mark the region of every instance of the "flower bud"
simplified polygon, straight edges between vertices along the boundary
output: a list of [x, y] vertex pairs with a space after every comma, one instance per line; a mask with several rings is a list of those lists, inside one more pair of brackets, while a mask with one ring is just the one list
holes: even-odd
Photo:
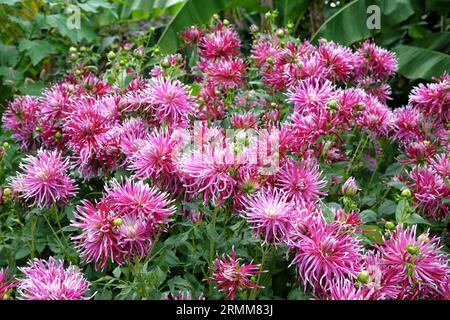
[[366, 284], [369, 280], [370, 276], [368, 272], [369, 271], [364, 270], [360, 272], [357, 277], [357, 281], [363, 284]]
[[121, 226], [123, 222], [121, 218], [115, 218], [112, 223], [113, 225], [113, 226], [117, 227]]
[[77, 48], [73, 47], [70, 47], [69, 50], [70, 53], [77, 53], [78, 49], [77, 51]]
[[342, 194], [349, 197], [355, 196], [359, 191], [360, 190], [357, 185], [356, 181], [353, 177], [349, 177], [345, 182], [342, 187]]
[[401, 196], [407, 198], [411, 197], [411, 190], [408, 188], [406, 188], [401, 191]]
[[230, 25], [230, 24], [229, 20], [225, 19], [222, 21], [222, 22], [224, 26], [226, 26]]
[[408, 247], [406, 247], [405, 251], [411, 254], [412, 255], [413, 255], [417, 254], [420, 248], [419, 246], [415, 247], [411, 245], [408, 245]]
[[273, 62], [273, 58], [272, 57], [268, 57], [266, 60], [266, 61], [268, 64], [272, 64]]
[[116, 56], [116, 55], [113, 51], [109, 51], [107, 55], [108, 60], [113, 60]]
[[56, 132], [54, 136], [55, 140], [59, 141], [62, 137], [62, 133], [58, 131], [59, 132]]
[[395, 228], [395, 224], [394, 223], [390, 221], [386, 221], [385, 224], [385, 229], [389, 230], [393, 230]]
[[3, 196], [4, 198], [8, 198], [11, 194], [12, 192], [11, 188], [7, 188], [9, 187], [3, 189]]
[[3, 150], [4, 148], [5, 150], [9, 148], [9, 143], [8, 142], [4, 142], [2, 146], [3, 146]]

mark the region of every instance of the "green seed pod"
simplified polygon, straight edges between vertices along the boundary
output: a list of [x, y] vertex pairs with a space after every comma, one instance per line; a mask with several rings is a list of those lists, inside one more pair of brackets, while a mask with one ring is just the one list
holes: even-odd
[[365, 284], [369, 281], [370, 277], [370, 276], [368, 272], [369, 271], [364, 270], [360, 272], [357, 277], [357, 281], [363, 284]]
[[401, 196], [407, 198], [411, 197], [411, 190], [408, 188], [406, 188], [401, 191]]
[[61, 140], [62, 136], [62, 133], [58, 131], [59, 132], [56, 132], [54, 136], [57, 141]]
[[121, 226], [123, 222], [121, 218], [115, 218], [112, 223], [113, 225], [113, 226], [117, 227]]
[[394, 223], [390, 221], [386, 221], [385, 224], [385, 229], [389, 230], [393, 230], [395, 228], [395, 224]]
[[113, 60], [116, 56], [116, 55], [113, 51], [109, 51], [107, 55], [108, 60]]

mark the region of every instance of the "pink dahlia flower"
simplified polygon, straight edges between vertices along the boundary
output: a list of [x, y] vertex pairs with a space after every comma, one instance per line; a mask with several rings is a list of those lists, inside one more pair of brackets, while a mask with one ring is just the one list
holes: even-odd
[[229, 27], [225, 27], [220, 23], [215, 27], [217, 28], [210, 33], [206, 34], [200, 39], [199, 44], [199, 50], [200, 56], [205, 58], [212, 59], [232, 57], [239, 55], [240, 45], [240, 40], [238, 35], [236, 31]]
[[71, 220], [71, 225], [77, 228], [81, 229], [81, 234], [71, 238], [75, 241], [77, 247], [84, 262], [95, 262], [95, 268], [103, 270], [109, 258], [114, 263], [122, 264], [124, 251], [119, 246], [119, 242], [120, 236], [118, 232], [118, 227], [123, 223], [119, 213], [113, 211], [112, 204], [103, 199], [100, 203], [93, 204], [87, 200], [84, 200], [81, 205], [77, 206], [74, 216], [75, 220]]
[[112, 209], [120, 216], [135, 215], [146, 219], [148, 224], [157, 225], [166, 224], [170, 221], [167, 219], [175, 213], [176, 208], [172, 205], [173, 201], [168, 198], [168, 194], [160, 191], [155, 187], [151, 187], [141, 181], [134, 182], [127, 179], [125, 182], [120, 183], [117, 181], [113, 181], [109, 186], [105, 187], [106, 192], [105, 197]]
[[366, 39], [361, 45], [359, 49], [355, 52], [356, 58], [356, 72], [361, 76], [370, 75], [376, 77], [377, 79], [385, 81], [396, 72], [397, 68], [397, 60], [395, 54], [378, 46], [374, 43]]
[[311, 224], [307, 234], [299, 236], [301, 239], [296, 243], [291, 244], [291, 250], [295, 250], [295, 256], [291, 264], [295, 264], [297, 266], [300, 279], [303, 283], [305, 290], [308, 283], [313, 286], [314, 290], [328, 290], [333, 284], [333, 280], [343, 278], [352, 277], [356, 277], [359, 271], [359, 263], [361, 259], [362, 247], [360, 241], [348, 233], [342, 227], [337, 224], [328, 225], [324, 222]]
[[89, 288], [89, 284], [78, 267], [71, 265], [65, 269], [64, 266], [64, 261], [58, 261], [51, 257], [48, 261], [36, 259], [29, 261], [27, 267], [18, 268], [26, 277], [19, 282], [18, 290], [19, 298], [23, 300], [88, 300], [92, 297], [86, 297], [85, 295]]
[[207, 82], [212, 85], [216, 87], [223, 87], [224, 89], [241, 87], [244, 83], [245, 75], [247, 65], [242, 59], [237, 58], [233, 59], [224, 59], [210, 62], [206, 61], [201, 69], [203, 72]]
[[237, 292], [245, 289], [258, 288], [264, 288], [264, 287], [251, 283], [249, 277], [265, 272], [259, 270], [260, 266], [252, 264], [252, 260], [249, 264], [241, 264], [239, 260], [235, 258], [235, 251], [233, 245], [231, 257], [229, 256], [222, 255], [222, 257], [217, 256], [216, 260], [214, 262], [214, 268], [209, 269], [214, 273], [208, 280], [217, 282], [215, 288], [222, 292], [227, 292], [225, 299], [229, 298], [234, 299]]
[[5, 269], [1, 268], [0, 271], [0, 300], [6, 299], [7, 297], [8, 291], [17, 286], [17, 283], [13, 282], [14, 280], [14, 276], [8, 279], [8, 269]]
[[286, 192], [290, 199], [297, 201], [299, 203], [306, 204], [316, 202], [320, 196], [325, 195], [325, 191], [320, 191], [326, 186], [326, 180], [322, 179], [321, 176], [318, 165], [314, 163], [314, 161], [310, 159], [302, 159], [299, 164], [295, 160], [289, 159], [281, 166], [275, 178], [275, 185], [279, 188]]
[[18, 192], [23, 199], [30, 200], [35, 205], [48, 207], [55, 203], [67, 203], [68, 200], [75, 195], [75, 181], [68, 176], [67, 171], [70, 167], [68, 159], [63, 159], [60, 153], [56, 151], [49, 151], [39, 150], [36, 156], [29, 155], [19, 167], [24, 173], [19, 173], [11, 182], [12, 189]]
[[409, 297], [427, 295], [432, 291], [436, 294], [442, 291], [447, 283], [450, 272], [447, 259], [447, 255], [440, 251], [439, 241], [437, 237], [430, 238], [428, 232], [416, 236], [417, 229], [416, 225], [409, 227], [398, 226], [394, 232], [390, 232], [388, 239], [385, 236], [383, 245], [376, 245], [381, 254], [382, 263], [386, 273], [388, 270], [401, 276], [399, 283], [404, 291], [400, 296]]
[[184, 124], [188, 121], [188, 116], [194, 113], [194, 105], [189, 94], [188, 88], [179, 81], [160, 77], [151, 80], [148, 88], [144, 90], [143, 95], [148, 95], [148, 99], [150, 103], [155, 119], [159, 123], [166, 123], [170, 126]]
[[409, 98], [410, 103], [418, 108], [428, 115], [436, 116], [444, 122], [450, 119], [450, 76], [444, 73], [441, 79], [438, 80], [434, 83], [426, 84], [420, 84], [411, 91]]
[[419, 140], [421, 136], [420, 127], [420, 123], [423, 117], [421, 113], [418, 109], [411, 106], [405, 106], [407, 107], [398, 108], [394, 110], [394, 124], [395, 122], [394, 136], [400, 143], [404, 144], [408, 144], [414, 141]]
[[179, 164], [181, 173], [185, 182], [184, 186], [187, 188], [187, 192], [197, 196], [201, 196], [205, 204], [210, 202], [214, 205], [220, 205], [234, 194], [236, 182], [233, 172], [235, 172], [235, 155], [232, 147], [228, 146], [224, 148], [214, 148], [210, 145], [207, 145], [204, 151], [200, 150], [195, 150], [192, 155], [185, 155]]
[[298, 82], [299, 84], [288, 90], [287, 97], [288, 95], [288, 101], [294, 104], [295, 110], [296, 112], [311, 111], [316, 111], [324, 108], [327, 102], [333, 99], [333, 94], [334, 88], [331, 82], [327, 80], [321, 82], [316, 79], [309, 79]]
[[417, 166], [411, 171], [410, 176], [412, 182], [409, 186], [412, 190], [413, 196], [416, 202], [421, 206], [423, 216], [430, 217], [436, 220], [444, 219], [448, 214], [449, 210], [444, 200], [450, 198], [450, 187], [445, 183], [443, 178], [432, 169], [432, 167], [419, 167]]
[[342, 46], [331, 41], [324, 41], [322, 38], [319, 42], [318, 52], [319, 54], [325, 62], [325, 65], [328, 67], [332, 77], [339, 80], [343, 82], [347, 82], [351, 77], [352, 72], [354, 68], [355, 63], [355, 59], [354, 55], [350, 49]]
[[365, 107], [359, 114], [358, 118], [356, 120], [356, 124], [361, 127], [370, 132], [374, 135], [377, 136], [387, 135], [393, 127], [394, 123], [393, 114], [391, 110], [387, 106], [383, 104], [376, 98], [372, 96], [368, 96], [363, 100]]
[[255, 234], [263, 237], [265, 243], [279, 243], [283, 242], [287, 239], [296, 215], [296, 204], [289, 200], [289, 195], [282, 190], [269, 188], [260, 191], [253, 196], [242, 199], [242, 207], [243, 205], [242, 215], [249, 223]]
[[176, 192], [180, 185], [179, 179], [176, 172], [176, 169], [173, 157], [177, 155], [176, 153], [179, 144], [175, 136], [165, 131], [156, 131], [156, 130], [146, 138], [140, 141], [136, 151], [128, 160], [130, 164], [129, 169], [135, 173], [135, 177], [146, 180], [151, 179], [155, 185], [159, 186], [162, 190], [167, 190], [171, 192]]
[[35, 148], [36, 142], [33, 135], [35, 131], [38, 121], [39, 102], [37, 98], [29, 96], [23, 96], [15, 99], [9, 103], [9, 107], [5, 110], [2, 116], [3, 128], [6, 130], [11, 130], [13, 138], [17, 140], [21, 145], [21, 149], [25, 151]]

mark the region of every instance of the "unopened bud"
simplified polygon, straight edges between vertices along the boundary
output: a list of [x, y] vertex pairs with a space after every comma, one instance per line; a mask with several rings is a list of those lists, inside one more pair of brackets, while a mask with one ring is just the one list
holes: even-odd
[[108, 60], [113, 60], [116, 56], [116, 55], [113, 51], [109, 51], [107, 55]]
[[369, 271], [364, 270], [360, 272], [357, 277], [357, 281], [363, 284], [366, 284], [369, 280], [370, 276], [368, 272]]
[[401, 196], [407, 198], [411, 197], [411, 190], [408, 188], [406, 188], [401, 191]]
[[113, 226], [117, 227], [121, 226], [123, 222], [121, 218], [115, 218], [112, 223], [113, 225]]
[[385, 224], [385, 228], [388, 230], [393, 230], [395, 228], [395, 224], [394, 223], [390, 221], [386, 221]]

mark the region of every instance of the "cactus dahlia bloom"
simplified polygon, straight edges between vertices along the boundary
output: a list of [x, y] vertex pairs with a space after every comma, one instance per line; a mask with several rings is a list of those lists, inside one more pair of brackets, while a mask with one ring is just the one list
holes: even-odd
[[39, 150], [36, 157], [29, 155], [20, 166], [23, 173], [19, 173], [11, 182], [11, 187], [20, 194], [20, 197], [32, 201], [34, 205], [48, 207], [55, 203], [66, 203], [75, 193], [76, 188], [73, 181], [66, 172], [70, 167], [68, 159], [63, 159], [60, 153], [56, 151], [49, 151]]
[[89, 284], [78, 267], [71, 265], [65, 269], [64, 266], [64, 261], [58, 261], [51, 257], [48, 261], [36, 259], [29, 261], [27, 267], [18, 268], [26, 277], [19, 282], [18, 289], [19, 298], [23, 300], [88, 300], [92, 297], [86, 297], [85, 294], [89, 288]]
[[288, 90], [287, 97], [288, 95], [288, 101], [294, 104], [295, 112], [301, 113], [304, 111], [316, 111], [325, 107], [325, 104], [333, 98], [333, 94], [334, 88], [331, 82], [327, 80], [320, 82], [316, 79], [309, 79], [298, 82], [299, 84]]
[[26, 151], [34, 148], [36, 144], [34, 140], [33, 134], [38, 123], [39, 102], [37, 98], [29, 96], [23, 96], [15, 99], [9, 103], [9, 107], [4, 112], [2, 118], [3, 128], [7, 130], [11, 130], [13, 138], [20, 142], [22, 151]]
[[17, 286], [17, 283], [13, 283], [14, 279], [14, 276], [9, 279], [7, 279], [8, 275], [8, 269], [5, 269], [1, 268], [0, 271], [0, 300], [6, 299], [9, 290]]
[[414, 141], [419, 140], [421, 136], [420, 123], [422, 119], [422, 114], [418, 109], [411, 106], [405, 106], [407, 107], [398, 108], [394, 110], [394, 125], [395, 123], [394, 137], [402, 144], [408, 144]]
[[145, 139], [139, 141], [139, 146], [136, 151], [129, 159], [130, 164], [129, 169], [135, 172], [135, 177], [146, 180], [151, 178], [154, 183], [162, 189], [164, 189], [174, 193], [179, 187], [179, 180], [177, 175], [173, 157], [176, 153], [179, 144], [172, 134], [164, 131], [156, 131], [156, 130]]
[[397, 274], [399, 278], [398, 283], [403, 289], [398, 297], [410, 298], [433, 295], [438, 296], [445, 290], [450, 272], [446, 254], [440, 252], [439, 242], [438, 238], [434, 237], [430, 239], [428, 232], [416, 236], [416, 225], [409, 227], [398, 226], [394, 232], [390, 232], [390, 238], [384, 238], [384, 245], [376, 245], [381, 254], [381, 262], [384, 272], [391, 272]]
[[275, 185], [279, 188], [286, 192], [290, 199], [297, 201], [298, 203], [305, 204], [317, 201], [321, 195], [326, 194], [321, 189], [325, 187], [327, 181], [321, 178], [321, 174], [317, 165], [309, 159], [302, 159], [299, 164], [294, 160], [288, 159], [281, 167], [276, 176]]
[[235, 251], [233, 245], [231, 257], [229, 256], [222, 255], [222, 257], [217, 256], [216, 260], [214, 262], [214, 268], [209, 268], [213, 273], [212, 277], [208, 278], [209, 281], [217, 281], [215, 288], [222, 292], [227, 292], [225, 299], [229, 298], [234, 299], [237, 292], [244, 289], [259, 288], [264, 288], [264, 287], [251, 283], [248, 278], [267, 271], [259, 271], [260, 266], [252, 264], [252, 260], [249, 264], [241, 264], [239, 260], [235, 258]]
[[410, 177], [412, 182], [409, 186], [413, 191], [413, 195], [416, 202], [422, 209], [422, 214], [427, 217], [430, 217], [436, 220], [444, 219], [448, 214], [449, 210], [447, 206], [444, 202], [450, 195], [450, 187], [445, 183], [443, 178], [438, 174], [435, 171], [432, 167], [420, 167], [416, 166], [411, 170]]
[[141, 181], [134, 182], [129, 180], [121, 183], [114, 180], [110, 185], [105, 188], [106, 192], [105, 197], [112, 209], [121, 217], [128, 215], [134, 215], [146, 219], [148, 224], [156, 225], [165, 224], [169, 222], [168, 218], [174, 214], [176, 209], [172, 204], [173, 200], [168, 199], [168, 194], [161, 192], [155, 187], [151, 187]]
[[212, 85], [216, 87], [230, 88], [234, 88], [241, 87], [244, 82], [244, 75], [246, 70], [247, 64], [241, 59], [236, 58], [234, 59], [230, 59], [222, 59], [218, 61], [209, 62], [205, 62], [201, 69], [203, 72], [207, 82]]
[[234, 175], [235, 171], [235, 155], [232, 147], [228, 146], [224, 148], [214, 148], [210, 145], [207, 145], [204, 151], [200, 150], [196, 150], [191, 154], [184, 156], [179, 163], [180, 171], [185, 181], [184, 185], [187, 189], [187, 192], [197, 196], [202, 196], [204, 204], [210, 202], [214, 205], [220, 205], [234, 194], [236, 182]]
[[298, 242], [291, 244], [290, 251], [295, 251], [295, 256], [291, 264], [295, 264], [298, 269], [300, 279], [303, 283], [305, 290], [308, 283], [313, 286], [314, 291], [326, 290], [330, 289], [333, 284], [333, 279], [352, 277], [356, 277], [359, 271], [359, 262], [361, 259], [362, 246], [359, 240], [352, 236], [337, 224], [328, 225], [323, 222], [321, 223], [315, 223], [310, 225], [306, 234], [299, 234], [300, 238]]
[[170, 126], [176, 126], [186, 124], [189, 115], [193, 114], [194, 110], [194, 104], [189, 96], [188, 87], [182, 84], [180, 81], [167, 78], [159, 77], [151, 80], [148, 88], [144, 90], [143, 95], [148, 97], [152, 111], [154, 112], [155, 121], [159, 123], [166, 123]]
[[75, 220], [71, 220], [71, 225], [77, 228], [81, 229], [81, 234], [72, 238], [75, 242], [77, 247], [84, 262], [95, 262], [95, 268], [103, 270], [108, 260], [119, 264], [123, 264], [123, 251], [118, 244], [120, 237], [118, 233], [118, 229], [122, 222], [120, 214], [112, 210], [112, 205], [103, 199], [100, 203], [92, 204], [89, 200], [84, 200], [81, 205], [77, 206], [74, 216]]
[[375, 77], [379, 80], [383, 81], [387, 79], [394, 74], [397, 69], [397, 61], [395, 54], [385, 49], [381, 48], [374, 43], [366, 39], [361, 45], [359, 49], [355, 52], [356, 60], [356, 71], [359, 76], [363, 76], [368, 75]]
[[394, 124], [392, 111], [385, 105], [381, 103], [378, 99], [372, 96], [367, 96], [364, 100], [365, 108], [360, 112], [359, 116], [356, 120], [356, 124], [361, 127], [373, 134], [371, 135], [378, 136], [387, 135], [392, 128]]
[[325, 62], [325, 66], [329, 68], [331, 78], [334, 78], [344, 82], [348, 81], [351, 77], [355, 62], [355, 58], [353, 53], [350, 48], [345, 47], [335, 43], [332, 41], [325, 41], [322, 38], [319, 42], [318, 52], [321, 57]]
[[248, 221], [252, 228], [255, 235], [261, 235], [264, 239], [264, 243], [280, 243], [286, 240], [288, 236], [296, 214], [296, 204], [292, 201], [289, 200], [289, 195], [282, 190], [269, 188], [260, 191], [252, 197], [244, 198], [242, 200], [243, 205], [242, 216]]
[[411, 104], [418, 107], [426, 114], [436, 116], [443, 122], [450, 120], [450, 76], [444, 73], [441, 79], [437, 79], [436, 83], [420, 84], [411, 91], [409, 98]]
[[232, 28], [226, 27], [219, 23], [214, 31], [210, 33], [206, 34], [200, 39], [199, 44], [199, 53], [201, 57], [214, 60], [214, 59], [232, 57], [239, 55], [240, 45], [240, 40], [238, 34]]

